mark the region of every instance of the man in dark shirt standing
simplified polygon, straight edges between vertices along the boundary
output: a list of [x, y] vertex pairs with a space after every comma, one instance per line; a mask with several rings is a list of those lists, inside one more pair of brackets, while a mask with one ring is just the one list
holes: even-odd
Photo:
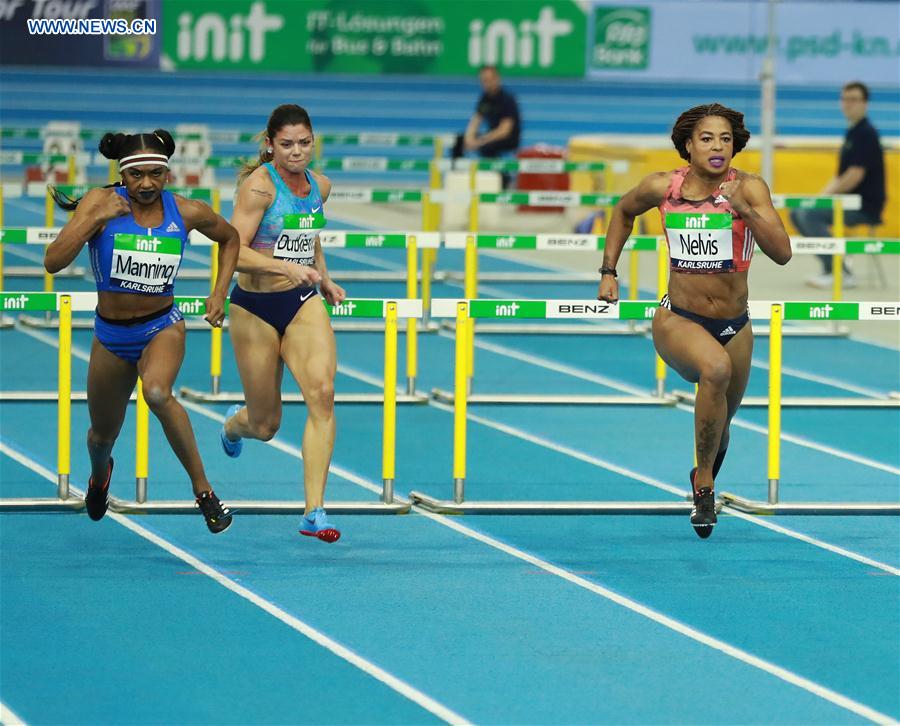
[[[822, 194], [858, 194], [861, 198], [861, 209], [845, 212], [845, 225], [878, 225], [881, 221], [881, 215], [886, 198], [883, 150], [878, 133], [867, 118], [869, 91], [865, 84], [855, 81], [844, 85], [841, 94], [841, 107], [849, 125], [840, 153], [838, 173], [822, 190]], [[794, 209], [791, 213], [791, 219], [794, 225], [803, 236], [818, 237], [828, 237], [832, 214], [830, 210], [808, 210]], [[826, 289], [832, 287], [832, 255], [820, 255], [823, 273], [806, 281], [809, 286]], [[854, 287], [857, 283], [845, 265], [844, 287]]]
[[[460, 157], [467, 151], [473, 151], [486, 158], [494, 158], [517, 150], [520, 142], [521, 123], [518, 107], [514, 96], [502, 87], [500, 76], [495, 66], [486, 65], [479, 70], [479, 78], [483, 91], [464, 134], [458, 138], [453, 153], [454, 158]], [[483, 124], [487, 124], [487, 132], [481, 133]]]

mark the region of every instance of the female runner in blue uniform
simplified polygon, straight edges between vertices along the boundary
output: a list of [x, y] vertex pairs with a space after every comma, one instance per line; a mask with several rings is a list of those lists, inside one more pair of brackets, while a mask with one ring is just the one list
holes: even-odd
[[307, 170], [315, 148], [312, 125], [306, 110], [291, 104], [276, 107], [269, 119], [259, 160], [243, 171], [231, 222], [240, 233], [239, 279], [231, 294], [230, 333], [247, 405], [230, 407], [220, 438], [226, 454], [235, 458], [241, 453], [242, 437], [269, 441], [281, 427], [281, 381], [285, 364], [301, 388], [308, 412], [302, 445], [305, 507], [299, 533], [333, 543], [341, 534], [328, 520], [323, 506], [324, 492], [335, 439], [334, 384], [337, 363], [335, 340], [328, 313], [318, 296], [316, 284], [329, 304], [340, 304], [346, 292], [329, 277], [317, 233], [325, 224], [323, 207], [332, 186], [327, 178]]
[[231, 525], [232, 513], [219, 502], [206, 477], [188, 416], [171, 392], [185, 354], [185, 326], [180, 311], [174, 306], [173, 287], [189, 232], [195, 228], [219, 244], [219, 273], [214, 290], [206, 300], [206, 320], [215, 327], [221, 326], [225, 315], [225, 297], [238, 259], [239, 239], [236, 230], [206, 205], [165, 191], [169, 158], [176, 148], [172, 137], [162, 129], [149, 134], [105, 134], [98, 147], [106, 158], [118, 160], [122, 184], [90, 190], [82, 199], [72, 201], [52, 189], [58, 205], [74, 213], [45, 253], [45, 269], [54, 274], [72, 262], [87, 243], [99, 297], [88, 374], [87, 395], [91, 424], [87, 440], [92, 472], [84, 502], [91, 520], [100, 520], [107, 511], [109, 486], [113, 468], [112, 450], [124, 420], [129, 399], [140, 375], [145, 401], [161, 423], [169, 443], [191, 479], [194, 494], [210, 532], [219, 533]]
[[791, 242], [772, 203], [768, 186], [762, 178], [731, 167], [733, 157], [743, 149], [750, 137], [741, 113], [716, 103], [689, 108], [676, 120], [671, 137], [677, 151], [689, 164], [676, 170], [649, 175], [623, 197], [614, 210], [607, 235], [598, 298], [613, 302], [619, 300], [615, 266], [624, 244], [631, 233], [635, 217], [654, 207], [659, 207], [669, 247], [671, 271], [668, 290], [654, 316], [652, 326], [653, 341], [661, 358], [687, 381], [698, 385], [695, 406], [695, 449], [697, 465], [690, 473], [694, 501], [690, 522], [701, 539], [709, 537], [716, 522], [714, 483], [728, 447], [730, 422], [739, 408], [749, 378], [753, 339], [748, 313], [748, 273], [755, 245], [780, 266], [792, 259]]

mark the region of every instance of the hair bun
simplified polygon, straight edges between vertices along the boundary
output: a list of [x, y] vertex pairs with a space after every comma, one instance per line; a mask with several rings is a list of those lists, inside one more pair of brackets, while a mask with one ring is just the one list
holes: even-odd
[[126, 135], [121, 133], [106, 133], [101, 139], [98, 145], [98, 149], [103, 156], [108, 159], [118, 159], [123, 145], [126, 139]]
[[168, 131], [164, 129], [158, 129], [153, 132], [156, 137], [162, 142], [166, 156], [171, 157], [175, 150], [176, 145], [174, 139]]

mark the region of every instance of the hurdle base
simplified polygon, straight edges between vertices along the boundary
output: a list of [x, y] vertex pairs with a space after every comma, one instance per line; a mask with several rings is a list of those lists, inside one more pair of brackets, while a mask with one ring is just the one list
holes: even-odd
[[[784, 325], [782, 332], [782, 337], [849, 337], [851, 330], [846, 326], [839, 326], [828, 329], [824, 327], [806, 326], [801, 325], [793, 326]], [[753, 331], [754, 336], [770, 336], [770, 327], [767, 325], [761, 325], [757, 328], [754, 324]]]
[[[3, 275], [5, 277], [42, 278], [46, 271], [43, 267], [33, 266], [4, 266]], [[86, 268], [80, 267], [67, 267], [60, 271], [54, 274], [54, 278], [84, 278], [92, 273]]]
[[[892, 398], [840, 397], [788, 397], [781, 398], [781, 408], [789, 407], [800, 408], [826, 408], [830, 407], [849, 408], [900, 408], [900, 399]], [[767, 407], [769, 403], [768, 397], [758, 396], [749, 396], [742, 399], [741, 407]], [[695, 403], [696, 396], [692, 391], [676, 390], [671, 393], [678, 401], [691, 405]]]
[[900, 515], [900, 503], [857, 502], [794, 502], [772, 503], [747, 499], [728, 492], [722, 492], [720, 496], [724, 505], [744, 513], [758, 515]]
[[[28, 391], [21, 390], [17, 391], [0, 391], [0, 402], [56, 402], [60, 399], [57, 391]], [[73, 391], [70, 395], [70, 400], [74, 402], [87, 401], [87, 391]], [[134, 402], [137, 398], [136, 393], [132, 393], [129, 400]]]
[[73, 496], [65, 500], [54, 498], [0, 498], [0, 512], [69, 512], [76, 513], [84, 510], [84, 502], [82, 498]]
[[[671, 396], [658, 397], [654, 396], [601, 395], [555, 394], [469, 394], [466, 399], [468, 404], [492, 404], [503, 405], [514, 404], [537, 405], [638, 405], [673, 406], [678, 403], [677, 399]], [[451, 405], [455, 403], [455, 392], [434, 388], [431, 393], [431, 400]]]
[[491, 514], [570, 515], [588, 514], [621, 515], [689, 515], [692, 507], [690, 502], [658, 502], [544, 501], [468, 501], [457, 503], [451, 500], [442, 500], [417, 491], [411, 491], [408, 496], [412, 504], [433, 513], [442, 514]]
[[[477, 319], [476, 324], [476, 333], [505, 334], [575, 335], [615, 335], [620, 336], [647, 335], [651, 327], [643, 322], [639, 325], [627, 325], [617, 322], [612, 322], [594, 325], [586, 324], [556, 324], [552, 325], [542, 324], [516, 323], [488, 323]], [[455, 321], [445, 320], [442, 325], [445, 330], [455, 331]]]
[[[120, 514], [198, 514], [199, 510], [194, 500], [168, 500], [150, 501], [141, 503], [133, 500], [126, 500], [110, 497], [110, 510]], [[305, 503], [300, 501], [233, 500], [227, 499], [227, 506], [237, 514], [283, 514], [302, 515], [305, 511]], [[412, 506], [409, 502], [400, 502], [384, 503], [380, 501], [370, 502], [346, 502], [328, 501], [327, 506], [329, 514], [406, 514]]]
[[[243, 391], [221, 391], [217, 393], [202, 391], [188, 387], [180, 387], [180, 397], [197, 402], [243, 403], [245, 399]], [[383, 392], [375, 393], [339, 393], [334, 396], [335, 403], [375, 404], [380, 405], [384, 402]], [[396, 397], [397, 404], [426, 404], [430, 398], [423, 394], [411, 394], [397, 392]], [[302, 393], [282, 393], [281, 403], [305, 403]]]

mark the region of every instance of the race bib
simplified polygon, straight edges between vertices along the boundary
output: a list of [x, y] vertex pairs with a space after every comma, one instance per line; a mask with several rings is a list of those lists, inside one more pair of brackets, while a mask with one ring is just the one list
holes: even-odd
[[170, 292], [179, 268], [182, 254], [182, 240], [175, 237], [118, 233], [114, 237], [110, 275], [110, 287], [135, 292], [150, 294], [165, 294]]
[[283, 215], [283, 228], [279, 234], [274, 247], [273, 256], [299, 265], [312, 266], [315, 261], [315, 241], [319, 231], [325, 227], [326, 221], [324, 214], [320, 211], [306, 214]]
[[664, 215], [672, 269], [702, 272], [714, 272], [734, 269], [732, 241], [732, 215], [725, 213], [690, 213], [668, 212]]

